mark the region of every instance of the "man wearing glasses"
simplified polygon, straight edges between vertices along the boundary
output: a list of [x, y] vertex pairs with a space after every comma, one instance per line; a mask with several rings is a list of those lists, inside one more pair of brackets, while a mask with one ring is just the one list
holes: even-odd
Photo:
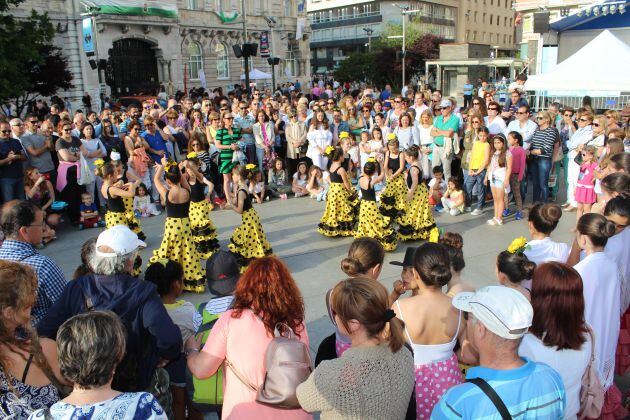
[[52, 134], [52, 127], [51, 123], [47, 122], [42, 123], [41, 134], [37, 132], [37, 127], [40, 123], [35, 116], [27, 116], [27, 122], [30, 126], [27, 134], [22, 137], [22, 147], [26, 150], [30, 166], [37, 168], [40, 173], [46, 176], [52, 181], [55, 186], [56, 176], [56, 170], [50, 151], [54, 149]]
[[454, 155], [453, 148], [454, 134], [459, 132], [460, 119], [452, 113], [452, 103], [447, 99], [443, 99], [440, 104], [440, 111], [441, 115], [434, 119], [433, 128], [430, 135], [434, 136], [434, 143], [432, 167], [442, 165], [444, 172], [445, 180], [449, 179], [451, 175], [451, 163]]
[[510, 131], [514, 131], [519, 132], [523, 138], [523, 148], [527, 150], [530, 148], [532, 137], [537, 128], [537, 124], [530, 119], [530, 108], [527, 104], [519, 107], [515, 114], [516, 118], [508, 124], [503, 134], [507, 137]]
[[521, 91], [517, 89], [512, 91], [508, 100], [507, 100], [502, 113], [500, 114], [503, 118], [511, 122], [515, 117], [517, 110], [521, 107], [528, 105], [527, 101], [521, 95]]
[[134, 121], [138, 122], [141, 126], [141, 131], [145, 130], [144, 129], [144, 125], [143, 120], [141, 116], [140, 110], [138, 109], [137, 105], [133, 104], [128, 107], [128, 118], [120, 124], [119, 129], [120, 135], [123, 137], [129, 134], [129, 130], [128, 128], [130, 123]]
[[17, 198], [24, 199], [24, 189], [23, 180], [24, 174], [22, 162], [25, 159], [20, 141], [12, 137], [11, 125], [3, 121], [0, 125], [0, 189], [1, 196], [4, 203]]
[[[249, 112], [248, 103], [245, 101], [240, 101], [238, 105], [238, 113], [234, 119], [234, 125], [240, 129], [242, 141], [245, 143], [246, 147], [245, 153], [247, 158], [248, 163], [256, 163], [257, 161], [255, 144], [255, 140], [253, 134], [253, 126], [255, 122], [255, 117]], [[258, 100], [259, 92], [254, 90], [252, 103]]]
[[340, 108], [335, 108], [333, 112], [332, 122], [330, 125], [330, 130], [332, 134], [332, 145], [334, 146], [338, 145], [339, 139], [339, 134], [342, 132], [350, 132], [349, 126], [347, 122], [342, 120], [342, 116]]

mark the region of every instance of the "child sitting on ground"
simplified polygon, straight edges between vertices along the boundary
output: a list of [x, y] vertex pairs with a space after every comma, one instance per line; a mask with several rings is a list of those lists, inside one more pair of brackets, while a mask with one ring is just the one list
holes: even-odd
[[151, 202], [151, 198], [144, 183], [140, 183], [137, 188], [133, 203], [134, 208], [134, 212], [137, 217], [148, 217], [160, 215], [161, 213], [156, 207], [155, 203]]
[[92, 196], [90, 193], [85, 192], [81, 194], [80, 216], [79, 225], [79, 229], [98, 227], [106, 226], [105, 225], [104, 221], [102, 221], [100, 216], [96, 205], [93, 201]]
[[275, 198], [287, 199], [287, 193], [291, 192], [291, 186], [288, 182], [288, 178], [283, 159], [276, 159], [272, 166], [268, 172], [268, 185], [269, 191]]
[[306, 162], [303, 161], [298, 163], [297, 172], [293, 176], [292, 190], [296, 198], [309, 194], [307, 187], [309, 179], [308, 180], [307, 166]]
[[447, 189], [447, 184], [444, 178], [443, 170], [441, 166], [437, 166], [432, 169], [433, 174], [433, 178], [429, 182], [429, 205], [436, 206], [436, 210], [440, 211], [442, 208], [441, 199]]
[[325, 201], [326, 186], [322, 172], [321, 168], [315, 165], [313, 165], [309, 170], [308, 183], [306, 187], [309, 193], [311, 198], [317, 199], [317, 201], [322, 201], [322, 199]]
[[451, 176], [448, 181], [448, 187], [441, 200], [443, 207], [442, 212], [449, 212], [453, 217], [463, 213], [465, 205], [465, 194], [462, 188], [462, 182], [460, 176]]
[[265, 186], [262, 174], [260, 171], [256, 170], [254, 174], [254, 178], [250, 181], [249, 186], [249, 190], [252, 195], [258, 204], [260, 204], [265, 200], [269, 201], [269, 195], [265, 188]]

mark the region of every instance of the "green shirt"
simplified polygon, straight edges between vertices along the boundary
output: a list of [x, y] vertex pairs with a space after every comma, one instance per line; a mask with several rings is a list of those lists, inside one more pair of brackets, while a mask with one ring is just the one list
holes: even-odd
[[[444, 123], [442, 114], [435, 119], [433, 124], [436, 129], [441, 130], [447, 130], [452, 129], [454, 133], [457, 133], [459, 129], [459, 119], [455, 114], [451, 114], [449, 119]], [[434, 144], [440, 147], [444, 146], [444, 136], [435, 136], [434, 139]]]

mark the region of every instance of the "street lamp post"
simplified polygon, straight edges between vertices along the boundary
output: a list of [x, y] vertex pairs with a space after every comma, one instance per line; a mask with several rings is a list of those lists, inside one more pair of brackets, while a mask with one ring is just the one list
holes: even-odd
[[[245, 91], [249, 97], [250, 90], [249, 67], [249, 55], [243, 54], [244, 65], [245, 79]], [[241, 0], [242, 19], [243, 29], [243, 45], [247, 44], [247, 31], [246, 20], [245, 0]]]
[[402, 18], [402, 83], [401, 90], [405, 85], [406, 75], [405, 69], [406, 47], [405, 39], [406, 33], [406, 16], [417, 13], [421, 10], [409, 10], [410, 6], [402, 6], [397, 4], [393, 4], [401, 10]]
[[271, 58], [267, 60], [271, 64], [272, 78], [272, 96], [276, 90], [276, 86], [275, 67], [277, 63], [278, 65], [279, 60], [277, 60], [275, 54], [274, 29], [277, 23], [274, 17], [264, 16], [264, 20], [265, 19], [270, 29], [271, 41]]
[[371, 38], [373, 34], [374, 30], [371, 28], [363, 28], [363, 31], [365, 31], [368, 37], [368, 52], [371, 52]]

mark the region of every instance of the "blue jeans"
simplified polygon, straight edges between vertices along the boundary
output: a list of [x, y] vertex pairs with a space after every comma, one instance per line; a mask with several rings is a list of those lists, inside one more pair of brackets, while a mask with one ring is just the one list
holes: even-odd
[[551, 158], [543, 158], [535, 157], [532, 166], [533, 190], [533, 202], [541, 202], [546, 203], [548, 200], [548, 191], [549, 193], [548, 185], [549, 177], [552, 164]]
[[463, 182], [462, 188], [464, 192], [465, 198], [465, 206], [468, 207], [470, 206], [472, 198], [466, 188], [466, 184], [467, 180], [469, 177], [468, 173], [468, 169], [466, 169], [462, 168]]
[[262, 148], [256, 147], [256, 153], [258, 165], [259, 169], [262, 174], [266, 174], [265, 173], [263, 169], [263, 161], [265, 154], [265, 150]]
[[477, 197], [477, 202], [474, 206], [475, 209], [481, 210], [483, 206], [485, 199], [485, 195], [486, 189], [484, 180], [486, 174], [486, 170], [484, 170], [477, 175], [468, 175], [465, 181], [465, 191], [472, 201], [475, 196]]
[[20, 176], [20, 178], [0, 178], [0, 187], [2, 199], [2, 202], [5, 203], [14, 199], [25, 199], [25, 194], [23, 180]]

